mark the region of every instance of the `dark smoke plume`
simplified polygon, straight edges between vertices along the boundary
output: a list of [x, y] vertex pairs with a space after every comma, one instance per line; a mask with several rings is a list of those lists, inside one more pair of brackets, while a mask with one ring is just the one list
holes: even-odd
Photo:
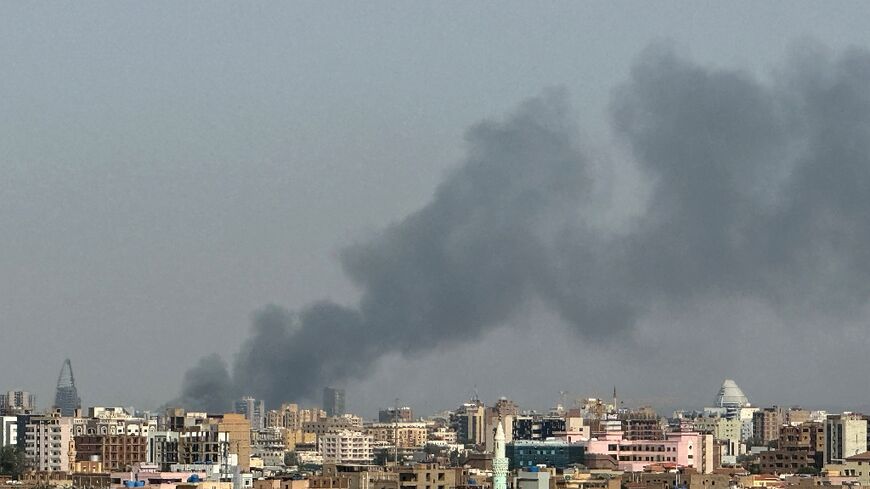
[[370, 241], [349, 246], [341, 255], [344, 272], [363, 291], [359, 305], [351, 308], [323, 301], [293, 313], [271, 306], [256, 315], [253, 332], [236, 357], [230, 376], [217, 358], [208, 358], [186, 375], [180, 402], [197, 408], [226, 409], [231, 395], [252, 394], [273, 405], [285, 400], [312, 398], [321, 386], [367, 374], [381, 355], [394, 352], [412, 354], [474, 339], [505, 322], [532, 299], [546, 304], [588, 339], [627, 338], [635, 321], [654, 305], [677, 306], [717, 296], [749, 295], [781, 311], [820, 311], [830, 317], [850, 315], [868, 301], [870, 277], [870, 54], [855, 50], [833, 58], [816, 49], [805, 49], [767, 82], [737, 71], [706, 69], [658, 45], [642, 52], [627, 82], [615, 90], [611, 106], [614, 130], [649, 187], [643, 213], [615, 227], [605, 228], [590, 217], [608, 204], [600, 195], [612, 195], [595, 176], [594, 166], [579, 143], [564, 92], [553, 91], [528, 101], [503, 121], [481, 123], [467, 132], [468, 158], [438, 187], [431, 202]]

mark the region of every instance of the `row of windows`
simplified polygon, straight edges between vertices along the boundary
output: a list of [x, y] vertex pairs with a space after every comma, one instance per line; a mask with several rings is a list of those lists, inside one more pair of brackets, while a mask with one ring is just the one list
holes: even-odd
[[676, 447], [666, 446], [640, 445], [636, 446], [632, 445], [622, 445], [610, 444], [608, 447], [608, 451], [627, 451], [650, 452], [676, 452]]
[[634, 455], [629, 456], [628, 455], [624, 456], [617, 456], [618, 461], [637, 461], [660, 462], [676, 462], [676, 457], [646, 456], [647, 457]]
[[[517, 455], [554, 455], [557, 453], [557, 449], [527, 449], [525, 450], [521, 449], [516, 450]], [[562, 449], [558, 449], [560, 454], [565, 451]]]

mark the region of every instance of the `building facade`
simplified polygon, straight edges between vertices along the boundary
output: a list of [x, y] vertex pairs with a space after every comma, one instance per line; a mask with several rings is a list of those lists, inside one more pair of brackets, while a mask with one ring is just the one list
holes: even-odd
[[825, 440], [824, 463], [828, 464], [841, 462], [845, 459], [867, 451], [867, 420], [860, 415], [851, 413], [846, 413], [839, 415], [829, 415], [825, 422]]
[[12, 415], [22, 413], [28, 413], [34, 411], [36, 408], [35, 396], [28, 391], [12, 390], [0, 395], [0, 415]]
[[371, 464], [374, 459], [372, 444], [372, 437], [359, 431], [341, 430], [343, 431], [324, 433], [318, 437], [318, 446], [320, 454], [322, 455], [324, 464]]
[[345, 393], [344, 389], [328, 387], [323, 389], [323, 404], [322, 408], [326, 412], [326, 416], [330, 417], [343, 416], [345, 413]]
[[258, 400], [252, 397], [243, 397], [235, 402], [234, 407], [234, 412], [238, 414], [242, 414], [249, 422], [252, 430], [259, 430], [266, 427], [266, 418], [265, 405], [263, 400]]
[[69, 472], [74, 453], [72, 434], [72, 418], [61, 416], [59, 410], [48, 415], [31, 417], [26, 427], [25, 440], [25, 456], [30, 466], [38, 471]]
[[517, 469], [537, 466], [542, 464], [551, 467], [562, 469], [574, 464], [584, 464], [586, 445], [582, 443], [570, 443], [559, 440], [538, 441], [526, 440], [515, 440], [506, 445], [506, 455], [509, 460], [511, 469]]
[[18, 446], [18, 416], [0, 416], [0, 447], [13, 446]]
[[682, 432], [666, 433], [665, 440], [626, 440], [619, 431], [611, 431], [592, 439], [587, 442], [586, 457], [590, 454], [605, 455], [612, 457], [617, 463], [620, 470], [635, 472], [643, 471], [646, 466], [654, 464], [671, 464], [683, 467], [691, 467], [701, 473], [711, 473], [714, 467], [714, 458], [713, 435], [694, 432]]

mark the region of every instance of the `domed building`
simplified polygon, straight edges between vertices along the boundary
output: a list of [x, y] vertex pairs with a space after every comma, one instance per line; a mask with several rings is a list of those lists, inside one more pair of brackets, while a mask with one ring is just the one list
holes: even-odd
[[733, 379], [726, 379], [723, 383], [719, 391], [715, 401], [714, 406], [729, 409], [727, 408], [735, 409], [749, 406], [749, 400]]

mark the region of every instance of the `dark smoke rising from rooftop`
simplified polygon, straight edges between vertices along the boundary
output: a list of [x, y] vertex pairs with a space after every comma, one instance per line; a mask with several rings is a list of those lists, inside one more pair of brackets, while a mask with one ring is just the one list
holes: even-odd
[[835, 318], [854, 314], [870, 295], [870, 93], [870, 54], [856, 50], [833, 57], [814, 47], [794, 55], [770, 81], [761, 81], [745, 73], [700, 67], [657, 44], [640, 54], [627, 82], [614, 91], [611, 108], [614, 131], [650, 187], [644, 213], [612, 230], [589, 216], [608, 204], [599, 197], [607, 194], [578, 138], [566, 94], [555, 90], [527, 101], [503, 121], [480, 123], [467, 132], [468, 157], [439, 185], [431, 202], [370, 241], [349, 245], [341, 255], [343, 269], [363, 294], [354, 308], [323, 301], [293, 313], [271, 305], [255, 315], [252, 334], [235, 357], [231, 376], [219, 358], [208, 357], [186, 375], [180, 404], [223, 411], [233, 395], [252, 394], [273, 405], [285, 400], [313, 399], [321, 386], [368, 374], [380, 356], [397, 351], [408, 355], [475, 339], [505, 322], [532, 300], [548, 305], [585, 338], [595, 340], [628, 339], [635, 321], [654, 305], [678, 305], [732, 295], [751, 295], [780, 311], [807, 311]]

